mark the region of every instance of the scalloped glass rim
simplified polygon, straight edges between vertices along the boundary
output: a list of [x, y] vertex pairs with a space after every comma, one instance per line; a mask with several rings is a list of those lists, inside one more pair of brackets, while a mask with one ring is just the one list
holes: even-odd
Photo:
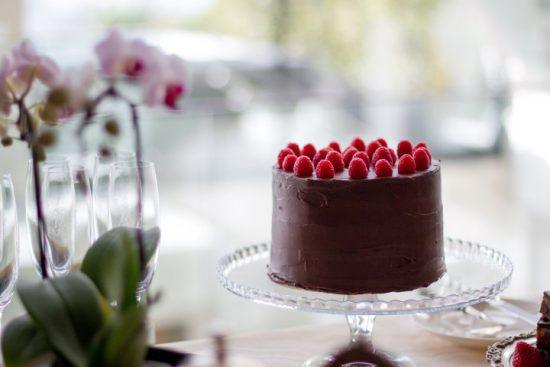
[[[462, 240], [447, 238], [445, 242], [445, 250], [446, 262], [459, 261], [474, 269], [480, 266], [489, 274], [497, 274], [496, 279], [487, 285], [479, 284], [479, 286], [465, 285], [448, 274], [429, 287], [409, 292], [345, 296], [345, 295], [315, 292], [281, 285], [271, 282], [265, 286], [249, 286], [248, 282], [236, 281], [230, 277], [235, 270], [249, 272], [249, 277], [258, 277], [260, 265], [267, 264], [269, 256], [269, 243], [263, 243], [244, 247], [222, 257], [218, 262], [217, 271], [219, 280], [224, 288], [237, 295], [261, 304], [301, 311], [353, 315], [391, 315], [438, 312], [460, 308], [486, 301], [495, 297], [507, 288], [510, 283], [513, 270], [513, 265], [509, 258], [501, 252], [480, 244]], [[460, 274], [460, 269], [455, 271], [456, 275], [466, 275], [465, 270]], [[268, 278], [266, 269], [263, 274]]]

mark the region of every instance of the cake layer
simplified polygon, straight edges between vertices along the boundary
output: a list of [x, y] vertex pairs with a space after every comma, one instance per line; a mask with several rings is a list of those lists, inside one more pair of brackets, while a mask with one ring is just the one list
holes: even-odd
[[440, 163], [434, 161], [428, 170], [408, 175], [400, 175], [395, 172], [393, 177], [379, 178], [371, 171], [367, 179], [356, 180], [350, 179], [347, 170], [328, 180], [312, 177], [302, 178], [277, 168], [273, 168], [273, 207], [270, 276], [275, 281], [308, 289], [345, 294], [378, 293], [410, 290], [427, 286], [441, 277], [445, 271], [440, 176]]

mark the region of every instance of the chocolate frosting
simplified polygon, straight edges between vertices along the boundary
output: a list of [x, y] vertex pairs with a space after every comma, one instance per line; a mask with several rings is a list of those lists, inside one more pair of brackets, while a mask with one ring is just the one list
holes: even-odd
[[277, 168], [273, 168], [273, 196], [272, 241], [269, 274], [274, 281], [313, 290], [345, 294], [378, 293], [410, 290], [427, 286], [441, 277], [445, 271], [440, 171], [440, 163], [435, 161], [428, 170], [409, 175], [399, 175], [394, 171], [394, 177], [378, 178], [371, 172], [366, 180], [350, 180], [346, 170], [329, 180], [314, 177], [301, 178]]

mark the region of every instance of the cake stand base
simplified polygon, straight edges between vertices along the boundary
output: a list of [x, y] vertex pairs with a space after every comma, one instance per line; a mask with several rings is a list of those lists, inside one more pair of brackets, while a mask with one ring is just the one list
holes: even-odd
[[[362, 345], [377, 355], [382, 357], [395, 366], [404, 367], [416, 367], [411, 359], [403, 355], [398, 355], [378, 349], [373, 346], [372, 335], [376, 316], [372, 315], [346, 315], [348, 325], [350, 329], [350, 347], [357, 345]], [[304, 363], [303, 367], [323, 367], [334, 360], [334, 355], [324, 355], [311, 358]], [[349, 361], [342, 365], [345, 367], [376, 367], [377, 363], [373, 363], [363, 360]]]

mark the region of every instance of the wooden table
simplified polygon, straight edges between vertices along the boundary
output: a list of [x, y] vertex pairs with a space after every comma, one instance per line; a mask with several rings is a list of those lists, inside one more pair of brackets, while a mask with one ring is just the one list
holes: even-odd
[[[258, 359], [270, 367], [301, 367], [303, 362], [310, 357], [332, 351], [336, 347], [341, 346], [349, 339], [349, 332], [346, 325], [343, 321], [339, 324], [312, 326], [236, 336], [229, 337], [228, 341], [230, 352]], [[484, 350], [468, 349], [456, 345], [432, 335], [422, 329], [408, 316], [401, 317], [380, 317], [375, 325], [374, 336], [376, 345], [389, 351], [400, 352], [412, 358], [418, 367], [449, 367], [458, 366], [463, 367], [486, 366]], [[197, 340], [172, 343], [164, 346], [187, 352], [206, 353], [211, 350], [210, 340]]]

